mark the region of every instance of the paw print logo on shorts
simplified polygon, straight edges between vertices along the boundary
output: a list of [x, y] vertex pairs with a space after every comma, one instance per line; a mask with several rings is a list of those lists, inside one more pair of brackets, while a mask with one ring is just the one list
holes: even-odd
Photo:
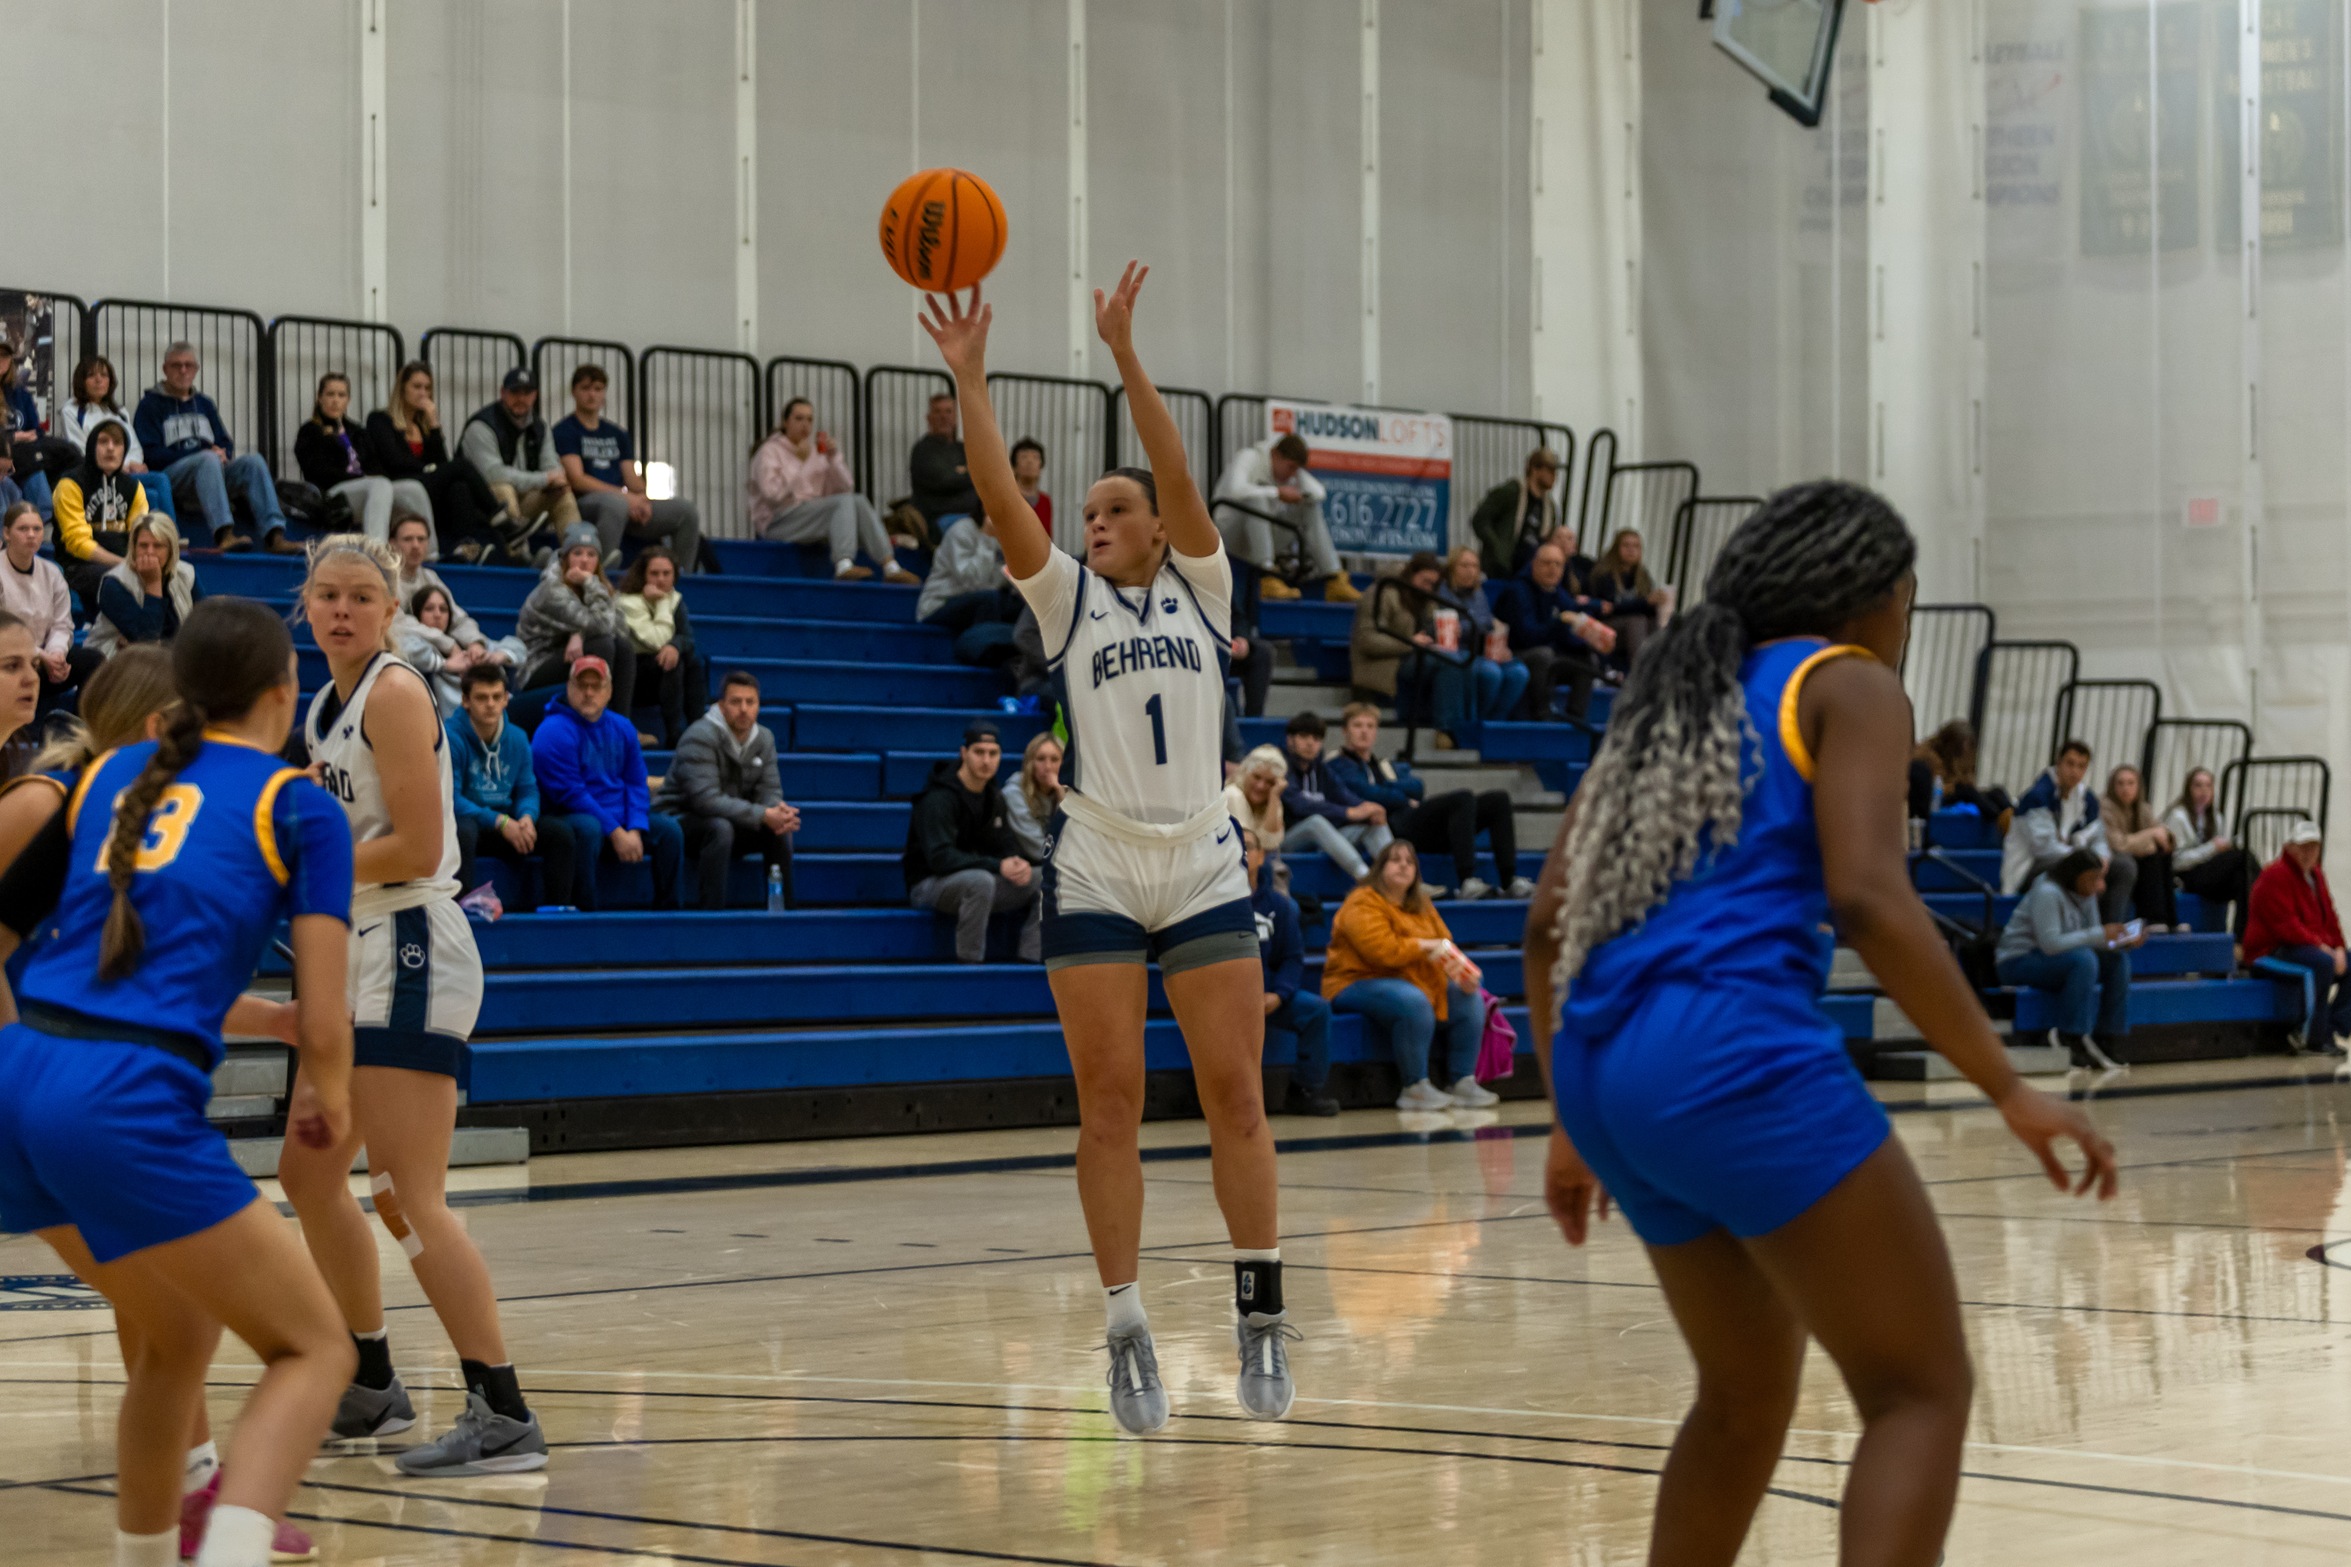
[[424, 966], [426, 953], [422, 944], [411, 942], [403, 944], [400, 950], [400, 961], [403, 967], [410, 970], [418, 970]]

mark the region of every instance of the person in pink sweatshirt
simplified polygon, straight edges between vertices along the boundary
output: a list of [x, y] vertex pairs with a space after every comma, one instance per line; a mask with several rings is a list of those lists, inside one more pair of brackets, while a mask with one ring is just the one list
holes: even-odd
[[913, 584], [921, 580], [897, 564], [890, 539], [872, 502], [857, 491], [839, 446], [829, 435], [816, 429], [813, 406], [806, 398], [794, 397], [786, 404], [778, 428], [754, 448], [747, 483], [748, 510], [751, 522], [764, 538], [787, 542], [825, 542], [830, 549], [836, 580], [861, 580], [874, 576], [873, 567], [857, 564], [860, 547], [890, 583]]
[[104, 661], [98, 653], [73, 645], [72, 602], [61, 568], [38, 553], [47, 529], [32, 503], [21, 501], [8, 508], [0, 527], [0, 540], [4, 540], [6, 563], [0, 570], [0, 607], [23, 621], [32, 634], [41, 676], [37, 716], [44, 717]]

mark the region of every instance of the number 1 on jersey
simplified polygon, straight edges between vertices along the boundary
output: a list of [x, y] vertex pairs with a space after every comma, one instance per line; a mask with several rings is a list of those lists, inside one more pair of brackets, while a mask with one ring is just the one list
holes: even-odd
[[1165, 765], [1168, 761], [1164, 727], [1163, 706], [1163, 694], [1154, 693], [1145, 704], [1145, 710], [1151, 720], [1156, 764]]

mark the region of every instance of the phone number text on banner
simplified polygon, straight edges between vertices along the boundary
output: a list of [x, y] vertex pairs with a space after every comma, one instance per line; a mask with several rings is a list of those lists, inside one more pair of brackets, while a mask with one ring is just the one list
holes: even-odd
[[1325, 515], [1334, 546], [1342, 552], [1405, 556], [1416, 551], [1444, 552], [1450, 525], [1453, 431], [1444, 415], [1394, 412], [1348, 406], [1268, 400], [1270, 433], [1299, 435], [1309, 447], [1308, 471], [1326, 488]]

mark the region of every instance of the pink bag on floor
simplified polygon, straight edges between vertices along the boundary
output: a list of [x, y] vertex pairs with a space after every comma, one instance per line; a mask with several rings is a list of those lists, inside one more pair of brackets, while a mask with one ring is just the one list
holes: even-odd
[[1517, 1037], [1515, 1029], [1503, 1012], [1501, 1002], [1489, 992], [1481, 990], [1480, 996], [1486, 1010], [1480, 1050], [1474, 1073], [1477, 1082], [1487, 1083], [1511, 1077], [1514, 1073]]

